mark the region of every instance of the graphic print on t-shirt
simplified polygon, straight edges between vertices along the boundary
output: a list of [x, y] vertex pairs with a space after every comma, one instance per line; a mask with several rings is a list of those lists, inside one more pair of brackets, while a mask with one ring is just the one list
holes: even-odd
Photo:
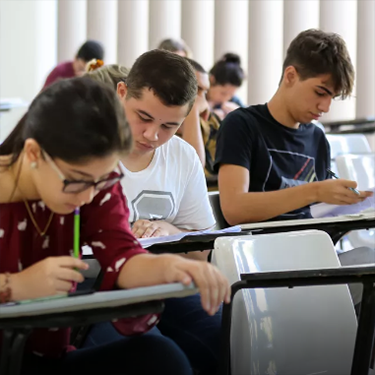
[[315, 168], [315, 160], [312, 156], [286, 151], [273, 149], [269, 149], [272, 156], [272, 167], [281, 180], [279, 189], [283, 189], [304, 184], [310, 182], [316, 181], [317, 179]]
[[146, 220], [166, 220], [173, 212], [175, 208], [175, 202], [173, 196], [171, 192], [156, 191], [144, 190], [131, 202], [134, 214], [134, 219], [132, 224], [136, 221], [141, 219]]

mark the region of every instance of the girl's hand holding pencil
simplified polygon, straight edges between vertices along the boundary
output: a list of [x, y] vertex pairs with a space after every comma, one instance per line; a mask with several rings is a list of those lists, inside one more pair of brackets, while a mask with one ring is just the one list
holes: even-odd
[[51, 296], [58, 294], [67, 294], [72, 288], [72, 283], [78, 282], [79, 283], [84, 281], [84, 278], [78, 270], [88, 270], [88, 265], [81, 260], [70, 256], [62, 256], [58, 257], [50, 257], [38, 262], [18, 273], [11, 274], [11, 279], [10, 283], [12, 291], [12, 300], [16, 301], [20, 300], [37, 298]]

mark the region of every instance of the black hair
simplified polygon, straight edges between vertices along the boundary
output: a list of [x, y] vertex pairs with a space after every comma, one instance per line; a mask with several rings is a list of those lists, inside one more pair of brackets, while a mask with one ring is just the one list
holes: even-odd
[[130, 151], [132, 144], [130, 128], [126, 120], [124, 112], [115, 92], [112, 88], [88, 78], [84, 77], [61, 80], [55, 83], [45, 89], [34, 99], [26, 113], [11, 133], [0, 146], [0, 155], [13, 155], [8, 167], [14, 164], [22, 152], [25, 140], [31, 138], [36, 140], [40, 146], [44, 150], [53, 158], [58, 158], [70, 163], [78, 163], [96, 157], [104, 157], [116, 152], [126, 152]]
[[207, 73], [207, 71], [196, 61], [192, 59], [185, 57], [186, 60], [192, 65], [195, 70], [196, 71], [202, 73]]
[[80, 47], [77, 53], [76, 57], [77, 59], [81, 59], [87, 63], [93, 59], [97, 59], [102, 60], [104, 59], [104, 51], [103, 47], [99, 42], [92, 40], [88, 40]]
[[183, 106], [189, 103], [189, 112], [195, 101], [198, 88], [194, 69], [188, 61], [183, 57], [168, 51], [159, 49], [155, 49], [145, 53], [138, 57], [129, 73], [126, 81], [128, 90], [127, 97], [133, 97], [139, 99], [144, 88], [151, 89], [160, 100], [167, 106]]
[[334, 33], [330, 33], [315, 29], [309, 29], [302, 32], [293, 40], [288, 48], [286, 57], [283, 64], [283, 75], [287, 66], [294, 66], [302, 80], [315, 77], [319, 75], [330, 74], [334, 85], [336, 94], [344, 99], [350, 95], [353, 90], [355, 73], [345, 42], [340, 35]]
[[224, 85], [229, 84], [240, 88], [245, 77], [245, 74], [241, 66], [241, 61], [239, 55], [232, 53], [226, 53], [220, 60], [216, 62], [212, 68], [209, 73], [213, 76], [214, 80], [213, 85]]

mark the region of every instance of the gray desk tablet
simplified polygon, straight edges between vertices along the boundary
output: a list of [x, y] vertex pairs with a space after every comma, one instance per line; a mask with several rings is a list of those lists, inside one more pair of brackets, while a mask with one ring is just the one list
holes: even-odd
[[98, 292], [93, 294], [41, 301], [15, 305], [0, 305], [0, 330], [3, 330], [3, 342], [0, 363], [0, 375], [18, 375], [21, 369], [24, 346], [29, 335], [34, 328], [59, 327], [70, 327], [94, 324], [98, 322], [143, 315], [151, 313], [161, 313], [164, 307], [163, 300], [167, 298], [183, 297], [197, 293], [198, 289], [193, 284], [186, 286], [179, 283], [175, 283], [125, 290]]
[[165, 298], [183, 297], [198, 293], [198, 289], [193, 284], [189, 286], [185, 286], [179, 283], [168, 284], [125, 290], [98, 292], [88, 295], [49, 300], [45, 301], [11, 306], [0, 306], [0, 328], [2, 319], [9, 318], [18, 318], [28, 316], [37, 316], [58, 313], [64, 313], [79, 311], [124, 306], [149, 301], [167, 299]]

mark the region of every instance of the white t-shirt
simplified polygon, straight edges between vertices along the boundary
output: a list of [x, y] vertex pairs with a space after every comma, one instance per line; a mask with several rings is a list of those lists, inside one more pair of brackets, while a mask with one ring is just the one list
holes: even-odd
[[173, 136], [168, 142], [156, 149], [153, 159], [147, 168], [138, 172], [132, 172], [122, 165], [122, 169], [125, 176], [121, 182], [130, 212], [129, 220], [131, 224], [140, 219], [153, 220], [164, 220], [181, 229], [194, 230], [208, 229], [215, 225], [215, 221], [209, 201], [203, 168], [194, 148], [179, 137]]

